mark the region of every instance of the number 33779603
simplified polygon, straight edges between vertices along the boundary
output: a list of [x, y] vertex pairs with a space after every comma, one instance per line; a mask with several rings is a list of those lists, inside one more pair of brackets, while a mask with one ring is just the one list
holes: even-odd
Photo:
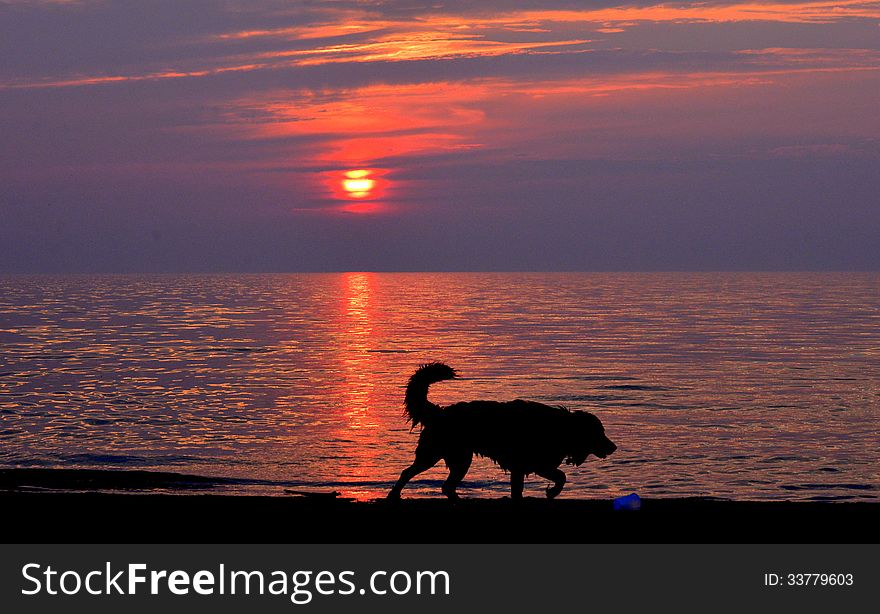
[[852, 586], [854, 582], [853, 574], [849, 573], [787, 573], [783, 574], [767, 573], [764, 576], [764, 584], [767, 586]]

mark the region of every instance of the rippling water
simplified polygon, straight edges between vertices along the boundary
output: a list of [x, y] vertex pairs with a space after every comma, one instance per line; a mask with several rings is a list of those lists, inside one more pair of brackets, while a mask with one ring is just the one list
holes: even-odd
[[[294, 485], [330, 487], [360, 498], [381, 495], [411, 459], [417, 435], [408, 431], [401, 414], [402, 385], [421, 362], [444, 359], [465, 377], [432, 387], [432, 401], [528, 398], [596, 412], [620, 450], [612, 457], [569, 471], [568, 497], [609, 497], [635, 491], [647, 496], [703, 495], [740, 499], [874, 499], [878, 496], [880, 377], [880, 274], [393, 274], [347, 273], [319, 275], [123, 276], [1, 277], [0, 285], [0, 466], [154, 469], [241, 478], [240, 488], [280, 493]], [[486, 460], [476, 460], [461, 494], [498, 496], [507, 489], [506, 477]], [[409, 486], [409, 494], [436, 495], [445, 471], [439, 466]], [[539, 495], [542, 479], [527, 480], [527, 494]]]

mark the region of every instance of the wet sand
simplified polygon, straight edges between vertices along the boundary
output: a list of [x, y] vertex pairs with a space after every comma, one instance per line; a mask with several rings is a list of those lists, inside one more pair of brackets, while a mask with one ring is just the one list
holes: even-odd
[[230, 543], [878, 543], [879, 502], [752, 502], [703, 499], [644, 499], [640, 511], [614, 511], [611, 500], [527, 499], [517, 504], [507, 499], [465, 499], [455, 504], [442, 499], [358, 502], [325, 495], [237, 496], [210, 493], [217, 479], [147, 472], [28, 470], [0, 470], [0, 500], [7, 542], [29, 543], [150, 542]]

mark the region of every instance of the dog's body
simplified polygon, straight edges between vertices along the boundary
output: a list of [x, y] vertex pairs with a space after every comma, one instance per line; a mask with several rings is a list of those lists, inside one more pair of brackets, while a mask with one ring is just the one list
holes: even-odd
[[602, 459], [615, 451], [617, 446], [605, 436], [601, 422], [591, 414], [529, 401], [518, 400], [507, 402], [479, 401], [457, 403], [444, 408], [427, 401], [428, 388], [433, 383], [457, 377], [455, 371], [443, 363], [431, 363], [418, 369], [409, 380], [405, 400], [406, 414], [413, 426], [423, 425], [413, 464], [402, 472], [400, 478], [389, 494], [389, 498], [398, 498], [405, 484], [416, 475], [432, 467], [442, 458], [451, 472], [441, 490], [451, 499], [457, 499], [456, 488], [468, 471], [474, 454], [489, 458], [511, 474], [511, 495], [513, 499], [521, 499], [525, 475], [534, 473], [554, 482], [547, 490], [548, 499], [555, 497], [564, 487], [566, 476], [558, 467], [563, 463], [581, 465], [591, 452]]

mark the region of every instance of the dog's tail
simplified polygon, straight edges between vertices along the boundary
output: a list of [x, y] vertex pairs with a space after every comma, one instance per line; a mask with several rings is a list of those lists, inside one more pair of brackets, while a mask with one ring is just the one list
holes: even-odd
[[435, 362], [423, 365], [411, 376], [406, 388], [405, 401], [405, 414], [413, 427], [426, 423], [430, 418], [431, 414], [439, 410], [437, 406], [427, 400], [428, 389], [431, 384], [441, 381], [455, 378], [457, 374], [454, 369], [441, 362]]

